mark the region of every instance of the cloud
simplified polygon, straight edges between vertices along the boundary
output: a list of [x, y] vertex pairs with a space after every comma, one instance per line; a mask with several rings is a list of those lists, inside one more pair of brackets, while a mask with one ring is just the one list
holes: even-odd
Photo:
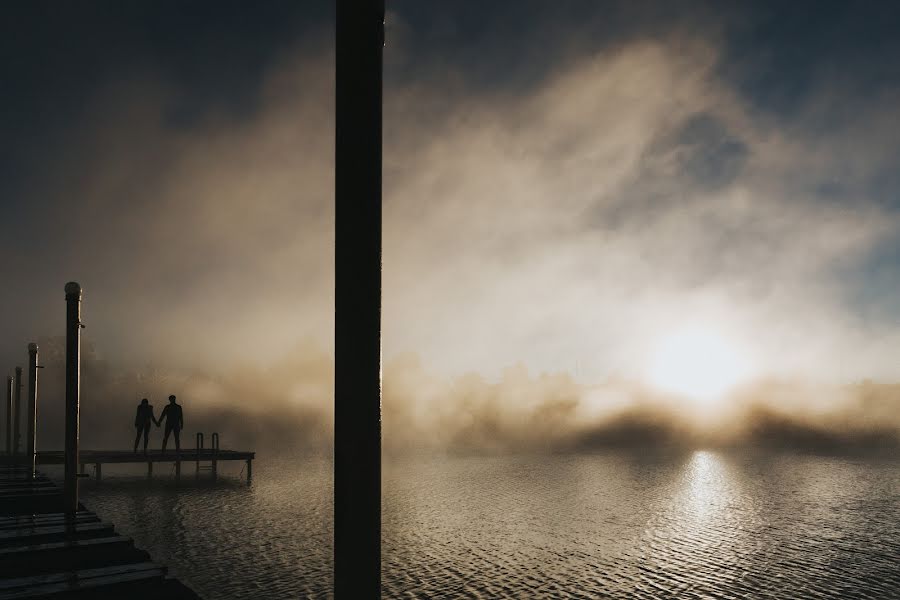
[[[429, 361], [462, 371], [523, 360], [533, 368], [570, 368], [576, 360], [590, 363], [594, 377], [619, 369], [635, 374], [654, 339], [686, 316], [707, 316], [717, 325], [745, 331], [766, 369], [831, 374], [848, 346], [876, 345], [885, 334], [862, 335], [841, 277], [863, 261], [898, 228], [896, 217], [871, 199], [855, 195], [822, 201], [815, 188], [840, 159], [839, 142], [830, 148], [832, 161], [810, 162], [810, 153], [822, 132], [788, 130], [752, 112], [716, 75], [717, 50], [699, 41], [639, 42], [575, 61], [548, 79], [536, 93], [520, 97], [477, 94], [424, 123], [388, 148], [385, 272], [386, 337], [402, 349], [422, 351]], [[387, 123], [399, 123], [421, 103], [419, 93], [399, 94], [396, 106], [389, 105]], [[885, 373], [891, 368], [881, 360], [840, 370], [841, 378]], [[775, 354], [786, 345], [798, 350], [793, 358]]]
[[[865, 377], [895, 378], [900, 331], [891, 320], [870, 321], [856, 310], [845, 273], [860, 269], [897, 230], [897, 217], [866, 190], [896, 143], [887, 102], [847, 96], [861, 110], [831, 122], [838, 100], [821, 96], [793, 123], [754, 110], [720, 75], [721, 52], [711, 40], [674, 33], [583, 53], [573, 50], [541, 80], [525, 87], [480, 89], [454, 70], [428, 79], [397, 81], [385, 94], [384, 347], [389, 361], [415, 354], [422, 364], [385, 368], [385, 411], [393, 411], [391, 439], [416, 444], [433, 435], [448, 447], [589, 446], [666, 427], [676, 439], [697, 435], [677, 412], [644, 407], [641, 384], [589, 390], [587, 381], [638, 380], [655, 345], [687, 320], [718, 330], [750, 355], [757, 375], [844, 382]], [[27, 195], [34, 252], [4, 269], [6, 280], [22, 282], [7, 311], [18, 316], [10, 340], [61, 330], [63, 282], [79, 278], [85, 289], [86, 331], [106, 353], [115, 376], [98, 379], [104, 402], [123, 402], [122, 423], [136, 389], [171, 389], [117, 373], [141, 373], [149, 361], [174, 377], [205, 419], [244, 432], [244, 417], [290, 436], [322, 440], [328, 428], [329, 369], [323, 357], [312, 371], [294, 353], [297, 339], [316, 339], [320, 358], [331, 353], [333, 256], [332, 54], [306, 49], [302, 56], [288, 55], [262, 79], [253, 112], [237, 114], [216, 110], [178, 119], [177, 88], [153, 72], [133, 74], [98, 91], [84, 121], [61, 136]], [[637, 407], [601, 419], [582, 413], [596, 398]], [[7, 257], [21, 240], [13, 235], [0, 241]], [[564, 375], [578, 363], [578, 379]], [[293, 404], [294, 393], [313, 402]], [[836, 177], [847, 185], [827, 187]]]

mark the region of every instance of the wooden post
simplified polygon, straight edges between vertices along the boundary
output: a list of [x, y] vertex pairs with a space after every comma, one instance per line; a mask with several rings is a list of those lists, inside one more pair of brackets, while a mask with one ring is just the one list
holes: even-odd
[[14, 386], [14, 403], [13, 446], [13, 453], [15, 457], [15, 462], [17, 465], [21, 464], [21, 431], [22, 413], [21, 400], [22, 378], [22, 367], [15, 367]]
[[252, 478], [252, 462], [251, 458], [246, 460], [247, 480], [247, 484], [250, 485]]
[[35, 473], [36, 465], [36, 426], [37, 396], [38, 346], [35, 342], [28, 345], [29, 359], [28, 386], [28, 401], [26, 451], [26, 463], [29, 467], [29, 477], [33, 478]]
[[175, 465], [175, 469], [176, 481], [180, 481], [181, 471], [181, 463], [180, 458], [176, 458]]
[[337, 600], [379, 598], [381, 592], [380, 529], [381, 507], [381, 287], [382, 208], [381, 185], [382, 166], [382, 59], [384, 40], [384, 0], [336, 0], [335, 265], [335, 317], [334, 544], [334, 593]]
[[100, 482], [102, 478], [102, 463], [95, 463], [95, 467], [96, 481]]
[[211, 472], [213, 481], [217, 481], [217, 456], [219, 448], [219, 437], [217, 432], [213, 432], [211, 439], [212, 460], [211, 461]]
[[12, 412], [13, 408], [13, 379], [11, 376], [7, 376], [7, 395], [6, 418], [6, 450], [7, 460], [11, 462], [12, 450], [12, 424], [13, 416]]
[[204, 434], [201, 432], [197, 432], [195, 437], [196, 443], [196, 457], [195, 474], [195, 478], [199, 479], [200, 467], [200, 457], [201, 451], [204, 446]]
[[[66, 319], [66, 378], [65, 407], [65, 453], [64, 476], [64, 509], [67, 514], [74, 515], [78, 509], [78, 479], [76, 471], [79, 461], [80, 364], [81, 309], [82, 291], [81, 286], [75, 282], [68, 282], [65, 287], [67, 308]], [[97, 479], [100, 480], [100, 467], [98, 463], [97, 468]]]

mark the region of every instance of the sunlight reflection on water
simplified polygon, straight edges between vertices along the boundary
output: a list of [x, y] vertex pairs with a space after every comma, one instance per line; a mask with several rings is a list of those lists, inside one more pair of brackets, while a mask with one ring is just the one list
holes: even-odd
[[[415, 458], [387, 461], [384, 468], [383, 573], [384, 597], [456, 598], [540, 597], [583, 598], [900, 598], [900, 465], [897, 461], [769, 454], [696, 453], [609, 453], [579, 456]], [[252, 488], [244, 487], [235, 473], [214, 485], [188, 477], [180, 488], [165, 475], [148, 484], [138, 474], [105, 474], [106, 482], [84, 484], [84, 501], [209, 598], [256, 598], [329, 597], [331, 569], [331, 464], [323, 459], [286, 460], [261, 457]]]

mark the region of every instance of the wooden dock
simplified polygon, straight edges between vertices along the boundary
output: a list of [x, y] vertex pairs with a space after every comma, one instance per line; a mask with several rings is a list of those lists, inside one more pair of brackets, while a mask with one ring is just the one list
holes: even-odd
[[[197, 476], [205, 469], [215, 478], [221, 461], [246, 461], [247, 484], [251, 482], [254, 453], [220, 449], [218, 432], [210, 434], [210, 448], [205, 448], [205, 433], [196, 432], [194, 449], [142, 452], [81, 450], [79, 435], [81, 382], [81, 287], [76, 281], [65, 284], [66, 301], [65, 406], [64, 450], [37, 452], [38, 412], [38, 344], [28, 344], [27, 411], [22, 408], [23, 368], [15, 367], [15, 378], [7, 376], [6, 429], [6, 452], [0, 456], [0, 600], [16, 598], [95, 599], [146, 599], [199, 600], [199, 596], [180, 582], [167, 576], [166, 568], [153, 562], [145, 551], [135, 548], [132, 540], [116, 533], [112, 524], [105, 522], [79, 502], [79, 480], [88, 464], [94, 465], [96, 479], [100, 481], [103, 464], [146, 464], [148, 475], [152, 475], [154, 463], [174, 463], [176, 479], [180, 478], [183, 463], [194, 463]], [[35, 469], [40, 465], [63, 465], [63, 489]], [[26, 439], [21, 440], [20, 429], [25, 422]]]
[[[154, 463], [174, 463], [176, 476], [180, 478], [182, 463], [193, 463], [196, 475], [207, 469], [214, 479], [218, 473], [218, 463], [228, 461], [244, 461], [247, 484], [252, 481], [252, 462], [255, 457], [255, 452], [245, 451], [225, 450], [214, 448], [199, 449], [183, 449], [178, 453], [171, 449], [164, 452], [157, 450], [151, 450], [146, 453], [115, 450], [81, 450], [79, 454], [80, 471], [84, 474], [86, 465], [93, 465], [96, 479], [100, 480], [102, 476], [102, 465], [107, 464], [146, 464], [148, 475], [152, 475]], [[38, 451], [36, 460], [38, 465], [63, 465], [65, 456], [63, 451]]]
[[3, 465], [0, 469], [0, 599], [99, 599], [127, 598], [134, 600], [165, 598], [175, 600], [199, 600], [199, 596], [179, 581], [168, 576], [165, 567], [151, 561], [148, 553], [135, 547], [131, 539], [116, 533], [112, 524], [104, 522], [94, 513], [79, 504], [77, 513], [67, 515], [63, 511], [63, 495], [61, 490], [40, 472], [32, 479], [29, 468]]

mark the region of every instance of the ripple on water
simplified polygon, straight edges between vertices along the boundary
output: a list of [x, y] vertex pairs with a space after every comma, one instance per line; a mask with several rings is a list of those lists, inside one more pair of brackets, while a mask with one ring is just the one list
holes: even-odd
[[[900, 589], [900, 463], [775, 454], [726, 454], [707, 452], [661, 455], [614, 452], [580, 456], [420, 458], [388, 461], [384, 466], [383, 589], [385, 598], [810, 598], [898, 598]], [[177, 488], [167, 473], [148, 483], [134, 471], [106, 472], [104, 483], [83, 483], [84, 501], [208, 598], [326, 598], [331, 584], [331, 464], [325, 459], [290, 460], [261, 457], [249, 489], [228, 469], [217, 485], [188, 478]]]

